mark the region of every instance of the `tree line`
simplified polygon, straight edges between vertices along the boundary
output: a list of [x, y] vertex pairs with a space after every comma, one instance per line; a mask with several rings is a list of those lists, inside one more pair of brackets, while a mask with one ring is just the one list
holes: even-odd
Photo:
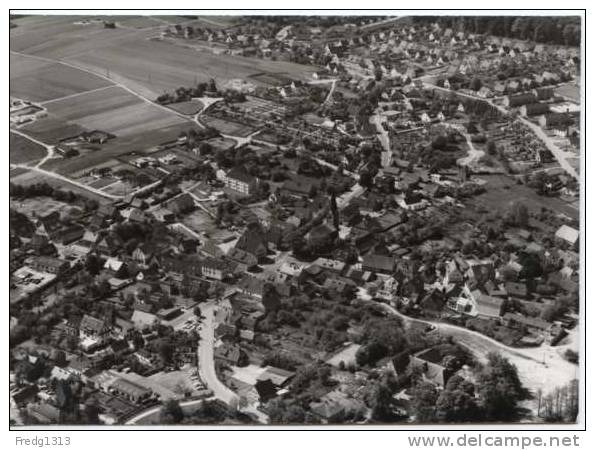
[[442, 28], [451, 28], [456, 31], [462, 31], [470, 33], [480, 33], [502, 37], [526, 40], [530, 40], [541, 43], [558, 45], [579, 46], [581, 41], [581, 30], [580, 17], [545, 17], [525, 16], [521, 17], [509, 16], [444, 16], [436, 17], [426, 16], [413, 18], [415, 23], [428, 25], [436, 23]]

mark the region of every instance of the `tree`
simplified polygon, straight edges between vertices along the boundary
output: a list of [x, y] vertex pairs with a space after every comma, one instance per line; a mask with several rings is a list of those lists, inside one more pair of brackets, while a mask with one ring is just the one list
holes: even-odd
[[372, 395], [371, 405], [372, 409], [371, 416], [373, 420], [381, 422], [389, 422], [393, 418], [392, 405], [393, 400], [390, 388], [383, 383], [378, 383], [375, 388]]
[[436, 404], [439, 395], [437, 387], [432, 383], [422, 381], [415, 386], [412, 396], [412, 403], [411, 403], [413, 415], [415, 416], [415, 421], [422, 423], [432, 422], [436, 420]]
[[181, 422], [184, 418], [184, 413], [178, 401], [174, 399], [170, 399], [165, 402], [162, 408], [160, 414], [160, 423], [167, 424], [176, 424]]
[[477, 382], [479, 398], [479, 403], [484, 412], [486, 420], [505, 421], [509, 421], [517, 414], [517, 403], [522, 400], [528, 398], [528, 391], [523, 387], [519, 378], [517, 368], [506, 358], [494, 352], [487, 354], [488, 363], [478, 371], [477, 377]]
[[523, 203], [519, 201], [515, 201], [510, 204], [507, 216], [509, 223], [516, 226], [523, 227], [527, 226], [529, 218], [529, 214], [527, 206]]
[[496, 155], [497, 153], [497, 148], [495, 142], [492, 140], [488, 140], [487, 144], [486, 145], [487, 153], [492, 156]]
[[171, 364], [173, 361], [174, 352], [174, 348], [171, 342], [167, 339], [163, 339], [159, 344], [158, 349], [159, 354], [163, 361], [165, 365]]
[[482, 86], [481, 80], [478, 78], [476, 77], [472, 79], [470, 86], [471, 89], [475, 91], [478, 91]]
[[465, 380], [458, 375], [454, 375], [449, 379], [445, 388], [440, 394], [436, 402], [437, 416], [439, 420], [443, 420], [449, 422], [473, 422], [481, 420], [481, 412], [475, 398], [475, 389], [473, 384]]
[[266, 312], [274, 311], [278, 310], [281, 304], [280, 300], [279, 295], [274, 285], [270, 283], [266, 283], [263, 288], [263, 292], [262, 303], [264, 307]]
[[96, 275], [101, 271], [102, 267], [102, 263], [100, 258], [96, 255], [92, 253], [87, 256], [87, 257], [85, 261], [85, 268], [89, 274], [94, 276]]

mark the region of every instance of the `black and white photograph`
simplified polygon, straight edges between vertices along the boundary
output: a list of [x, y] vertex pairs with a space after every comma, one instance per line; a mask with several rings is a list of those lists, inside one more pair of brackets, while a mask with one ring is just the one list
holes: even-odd
[[10, 430], [67, 428], [234, 427], [267, 429], [280, 426], [308, 428], [488, 425], [560, 427], [579, 424], [584, 413], [584, 154], [584, 10], [558, 11], [354, 11], [125, 11], [9, 11], [9, 352]]

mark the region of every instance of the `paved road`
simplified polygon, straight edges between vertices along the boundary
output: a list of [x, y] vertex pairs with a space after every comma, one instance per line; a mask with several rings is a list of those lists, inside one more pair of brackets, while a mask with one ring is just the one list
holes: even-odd
[[198, 366], [200, 378], [207, 388], [212, 390], [215, 397], [220, 400], [233, 407], [237, 406], [239, 402], [239, 396], [231, 390], [218, 379], [215, 369], [214, 352], [214, 330], [216, 325], [214, 319], [214, 313], [216, 306], [213, 302], [200, 304], [201, 311], [205, 319], [203, 320], [200, 332], [200, 339], [198, 349]]
[[398, 21], [404, 17], [402, 16], [395, 16], [397, 17], [393, 17], [380, 21], [369, 24], [364, 25], [359, 28], [362, 30], [364, 30], [368, 28], [372, 28], [377, 26], [381, 26], [387, 24]]
[[63, 176], [56, 173], [45, 170], [38, 167], [33, 167], [22, 164], [10, 164], [10, 168], [19, 168], [26, 169], [32, 171], [37, 172], [44, 175], [76, 186], [80, 188], [99, 195], [110, 199], [115, 200], [123, 198], [123, 196], [118, 196], [104, 192]]
[[392, 162], [392, 151], [390, 145], [390, 141], [388, 131], [384, 129], [382, 125], [383, 121], [383, 117], [377, 112], [370, 117], [370, 122], [374, 124], [376, 128], [380, 142], [384, 150], [382, 153], [381, 163], [382, 167], [389, 167]]
[[522, 117], [518, 117], [519, 122], [520, 121], [530, 128], [552, 153], [562, 168], [570, 175], [577, 180], [579, 180], [579, 176], [575, 168], [571, 166], [566, 157], [567, 156], [564, 151], [559, 148], [553, 141], [551, 137], [546, 135], [546, 134], [541, 127]]
[[[544, 132], [542, 128], [524, 117], [518, 116], [516, 119], [524, 124], [535, 133], [535, 134], [552, 153], [560, 165], [569, 175], [578, 180], [579, 176], [575, 168], [567, 161], [565, 152], [556, 145], [551, 138]], [[452, 92], [459, 96], [466, 97], [477, 101], [481, 101], [488, 104], [497, 109], [504, 115], [508, 115], [511, 113], [507, 109], [500, 105], [495, 104], [493, 99], [484, 99], [472, 95], [451, 90], [431, 84], [421, 78], [425, 88], [440, 90], [447, 92]]]
[[486, 336], [478, 332], [447, 323], [415, 318], [406, 315], [400, 312], [395, 308], [387, 304], [378, 302], [360, 294], [359, 298], [365, 301], [379, 305], [390, 314], [398, 316], [405, 322], [418, 323], [426, 325], [434, 325], [439, 330], [445, 334], [449, 334], [462, 339], [482, 341], [489, 349], [507, 352], [521, 357], [535, 360], [535, 356], [531, 350], [534, 349], [513, 348]]
[[54, 146], [49, 145], [42, 142], [38, 140], [19, 130], [14, 129], [10, 129], [10, 132], [16, 134], [33, 142], [45, 148], [47, 153], [45, 157], [40, 160], [34, 167], [39, 167], [45, 163], [48, 160], [55, 157]]
[[[159, 405], [152, 408], [146, 410], [137, 415], [125, 422], [125, 425], [136, 425], [140, 421], [149, 417], [155, 416], [155, 422], [157, 422], [159, 417], [162, 406]], [[197, 405], [204, 401], [203, 399], [195, 399], [197, 400], [192, 400], [181, 402], [179, 403], [183, 410], [184, 410], [195, 405]]]
[[[418, 323], [426, 325], [434, 325], [444, 336], [451, 336], [454, 340], [468, 349], [479, 360], [485, 362], [487, 354], [491, 352], [496, 352], [505, 357], [517, 367], [520, 379], [527, 388], [534, 392], [540, 389], [547, 393], [560, 386], [564, 385], [578, 376], [578, 366], [572, 364], [564, 359], [563, 352], [566, 347], [560, 346], [553, 347], [546, 344], [536, 347], [512, 348], [482, 334], [465, 328], [450, 324], [428, 320], [413, 318], [405, 315], [389, 305], [374, 301], [361, 289], [358, 293], [358, 298], [381, 306], [387, 313], [398, 316], [406, 323]], [[536, 402], [532, 401], [528, 406], [536, 409]], [[576, 349], [576, 345], [571, 343], [567, 347]]]

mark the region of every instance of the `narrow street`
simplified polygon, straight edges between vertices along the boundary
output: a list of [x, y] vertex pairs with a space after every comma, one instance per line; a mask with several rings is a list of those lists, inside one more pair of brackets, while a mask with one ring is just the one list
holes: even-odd
[[[541, 388], [545, 393], [557, 387], [561, 386], [578, 377], [578, 367], [563, 358], [562, 353], [566, 346], [552, 347], [546, 344], [536, 347], [514, 348], [505, 345], [480, 333], [451, 324], [409, 317], [403, 314], [393, 307], [384, 303], [375, 302], [366, 294], [359, 291], [357, 296], [362, 300], [379, 305], [388, 313], [399, 317], [406, 323], [416, 323], [435, 326], [443, 335], [450, 336], [470, 351], [481, 361], [485, 361], [488, 353], [495, 352], [505, 357], [517, 367], [521, 381], [534, 392]], [[573, 330], [571, 334], [577, 332]]]
[[370, 117], [370, 123], [374, 124], [376, 128], [380, 142], [384, 150], [381, 157], [381, 163], [382, 167], [389, 167], [392, 162], [392, 151], [390, 145], [390, 141], [388, 131], [383, 128], [382, 123], [384, 122], [383, 118], [378, 111]]
[[240, 398], [230, 389], [218, 379], [215, 368], [214, 353], [214, 341], [215, 343], [214, 330], [216, 325], [214, 319], [214, 312], [216, 305], [212, 302], [200, 304], [202, 313], [205, 318], [200, 331], [200, 339], [198, 349], [198, 369], [200, 377], [205, 386], [213, 391], [213, 395], [233, 408], [237, 407]]

